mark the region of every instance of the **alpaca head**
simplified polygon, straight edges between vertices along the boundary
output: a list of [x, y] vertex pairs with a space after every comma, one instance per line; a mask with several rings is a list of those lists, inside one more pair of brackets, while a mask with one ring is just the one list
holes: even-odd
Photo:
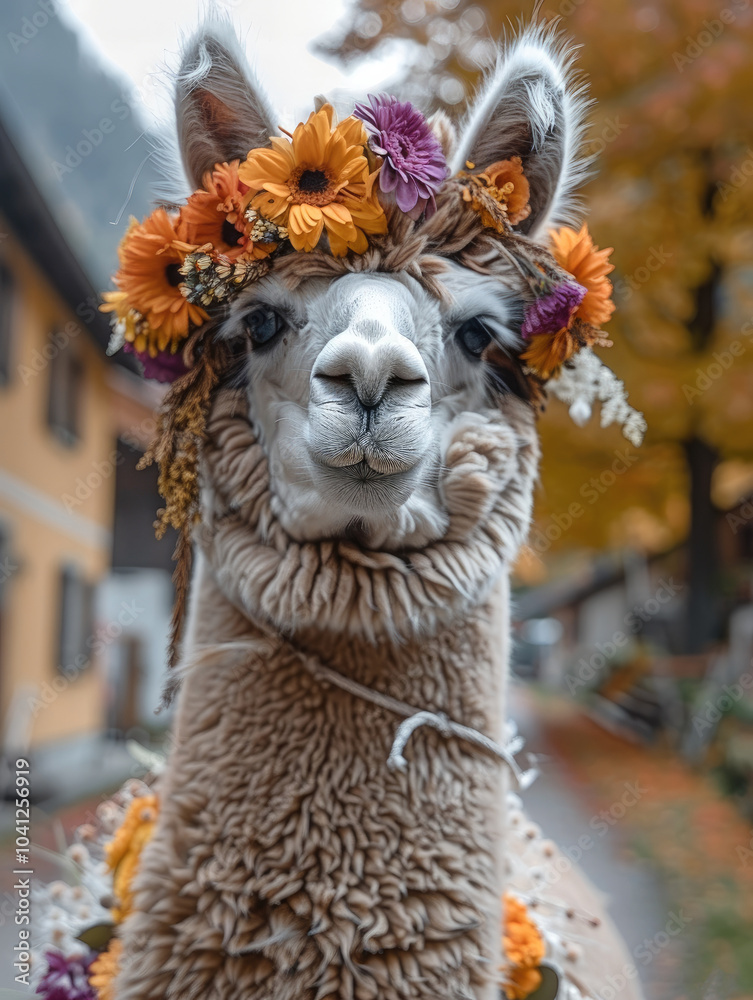
[[[276, 261], [269, 274], [236, 299], [220, 333], [236, 347], [253, 428], [268, 457], [275, 516], [294, 539], [356, 537], [369, 547], [420, 546], [443, 535], [450, 520], [442, 485], [447, 449], [461, 415], [509, 414], [508, 424], [531, 426], [534, 418], [530, 388], [519, 359], [525, 298], [523, 284], [513, 265], [482, 240], [463, 254], [452, 253], [453, 234], [433, 220], [416, 227], [406, 219], [402, 232], [392, 233], [392, 252], [367, 253], [337, 269], [317, 252], [293, 254]], [[531, 214], [519, 228], [535, 241], [567, 216], [582, 169], [578, 157], [583, 101], [569, 89], [567, 57], [549, 35], [536, 28], [510, 47], [456, 135], [445, 118], [435, 124], [453, 173], [470, 161], [485, 163], [520, 155], [531, 187]], [[202, 30], [188, 45], [177, 80], [176, 103], [180, 144], [186, 173], [196, 187], [215, 163], [244, 157], [249, 149], [266, 146], [279, 129], [266, 98], [244, 68], [242, 55], [223, 28]], [[427, 271], [435, 272], [431, 283], [421, 279]]]
[[236, 303], [223, 333], [236, 341], [246, 357], [243, 372], [252, 423], [268, 457], [274, 512], [293, 539], [353, 537], [371, 547], [420, 546], [444, 534], [449, 519], [442, 493], [442, 474], [452, 433], [462, 415], [516, 411], [517, 421], [533, 423], [529, 389], [514, 355], [522, 315], [511, 289], [492, 277], [468, 273], [462, 266], [450, 264], [441, 279], [450, 298], [440, 301], [408, 273], [349, 272], [332, 279], [312, 278], [292, 290], [273, 274]]

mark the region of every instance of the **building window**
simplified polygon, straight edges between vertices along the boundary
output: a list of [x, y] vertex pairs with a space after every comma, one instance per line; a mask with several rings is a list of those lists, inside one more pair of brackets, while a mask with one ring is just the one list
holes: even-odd
[[48, 424], [57, 437], [66, 445], [73, 446], [78, 442], [80, 435], [81, 396], [84, 379], [84, 366], [74, 347], [69, 342], [60, 347], [51, 337], [50, 342], [52, 348], [49, 369]]
[[89, 664], [93, 642], [93, 626], [94, 586], [85, 580], [78, 568], [66, 565], [61, 573], [59, 636], [58, 651], [58, 668], [62, 673], [74, 677]]
[[112, 567], [116, 569], [162, 569], [171, 573], [174, 567], [171, 557], [178, 535], [170, 528], [165, 538], [157, 540], [154, 529], [154, 511], [164, 503], [158, 492], [158, 472], [155, 464], [144, 470], [138, 470], [138, 463], [142, 456], [142, 452], [120, 438], [117, 444], [117, 462], [115, 476], [115, 503], [113, 531]]
[[0, 261], [0, 386], [8, 385], [11, 375], [13, 328], [13, 314], [15, 298], [15, 282], [13, 274], [4, 261]]

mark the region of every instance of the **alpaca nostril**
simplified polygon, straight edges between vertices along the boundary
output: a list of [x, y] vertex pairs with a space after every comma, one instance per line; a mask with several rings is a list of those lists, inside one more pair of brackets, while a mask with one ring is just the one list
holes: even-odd
[[409, 390], [427, 384], [426, 380], [422, 378], [402, 378], [395, 376], [390, 376], [377, 387], [354, 384], [354, 389], [359, 402], [365, 410], [374, 409], [387, 397], [401, 389]]
[[360, 370], [331, 374], [321, 372], [315, 373], [314, 377], [320, 385], [328, 386], [337, 391], [347, 390], [349, 396], [356, 399], [364, 410], [374, 410], [388, 396], [404, 390], [409, 394], [413, 391], [428, 386], [428, 379], [421, 376], [413, 378], [404, 378], [394, 374], [378, 373], [366, 373]]
[[388, 379], [385, 388], [385, 393], [394, 389], [420, 387], [428, 384], [428, 380], [422, 376], [416, 377], [401, 377], [392, 375]]
[[319, 386], [312, 399], [316, 401], [338, 401], [342, 404], [358, 404], [365, 410], [373, 410], [390, 396], [399, 404], [414, 406], [417, 402], [428, 403], [430, 398], [428, 372], [421, 356], [414, 344], [399, 334], [387, 334], [374, 343], [347, 331], [336, 337], [326, 345], [315, 362], [312, 372], [312, 388]]
[[330, 384], [336, 387], [344, 386], [355, 390], [354, 381], [352, 375], [348, 373], [338, 374], [331, 374], [318, 373], [314, 376], [326, 384]]

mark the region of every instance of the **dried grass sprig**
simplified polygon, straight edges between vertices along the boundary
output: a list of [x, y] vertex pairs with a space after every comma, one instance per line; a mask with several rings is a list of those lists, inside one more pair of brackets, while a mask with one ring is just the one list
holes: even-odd
[[[178, 539], [173, 555], [176, 564], [173, 576], [176, 598], [171, 621], [169, 667], [175, 666], [186, 611], [192, 561], [191, 532], [199, 512], [199, 459], [213, 392], [231, 359], [229, 345], [214, 336], [215, 324], [208, 324], [195, 332], [186, 343], [183, 356], [189, 370], [175, 381], [166, 395], [159, 413], [157, 431], [154, 440], [138, 464], [140, 470], [156, 462], [159, 468], [158, 489], [166, 505], [158, 511], [155, 526], [156, 537], [161, 539], [170, 526], [178, 531]], [[166, 701], [171, 695], [166, 691]]]

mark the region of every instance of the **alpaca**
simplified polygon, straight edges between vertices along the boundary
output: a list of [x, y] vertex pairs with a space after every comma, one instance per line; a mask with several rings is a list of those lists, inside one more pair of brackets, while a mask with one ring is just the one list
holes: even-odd
[[[390, 218], [391, 236], [361, 255], [336, 259], [324, 253], [282, 255], [263, 278], [236, 296], [215, 336], [233, 354], [233, 375], [215, 388], [201, 451], [200, 519], [192, 531], [196, 555], [187, 625], [176, 675], [180, 681], [172, 751], [159, 787], [162, 811], [136, 880], [136, 911], [124, 924], [117, 1000], [212, 998], [216, 1000], [498, 1000], [502, 983], [501, 896], [511, 883], [530, 890], [531, 850], [550, 858], [557, 852], [523, 821], [500, 762], [442, 726], [415, 730], [404, 747], [405, 768], [387, 767], [399, 717], [390, 706], [435, 712], [503, 744], [506, 737], [505, 679], [509, 652], [509, 571], [529, 526], [538, 459], [534, 393], [521, 364], [522, 276], [474, 221], [453, 220], [441, 203], [431, 219]], [[453, 169], [520, 155], [531, 187], [530, 214], [521, 228], [532, 242], [570, 215], [585, 166], [578, 156], [586, 102], [571, 80], [569, 54], [549, 32], [535, 27], [511, 44], [457, 136], [441, 115], [434, 124]], [[277, 123], [226, 29], [210, 24], [188, 43], [177, 79], [176, 104], [181, 153], [188, 178], [198, 188], [208, 169], [269, 144]], [[560, 996], [594, 996], [628, 960], [607, 920], [590, 920], [576, 935], [588, 951], [562, 981]], [[538, 895], [566, 912], [602, 909], [591, 890], [572, 872]], [[623, 997], [638, 997], [633, 976], [623, 977]]]

